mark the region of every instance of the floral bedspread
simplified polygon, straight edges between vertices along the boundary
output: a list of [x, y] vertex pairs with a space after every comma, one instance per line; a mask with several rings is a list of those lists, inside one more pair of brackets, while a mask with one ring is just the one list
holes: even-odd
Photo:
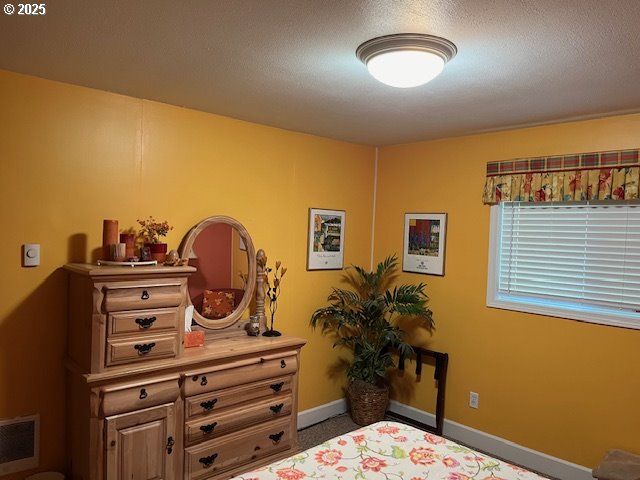
[[545, 478], [526, 470], [477, 452], [436, 435], [422, 431], [410, 426], [394, 422], [383, 421], [340, 436], [286, 459], [236, 477], [242, 480], [294, 480], [311, 479], [344, 480], [460, 480], [474, 479], [483, 480], [539, 480]]

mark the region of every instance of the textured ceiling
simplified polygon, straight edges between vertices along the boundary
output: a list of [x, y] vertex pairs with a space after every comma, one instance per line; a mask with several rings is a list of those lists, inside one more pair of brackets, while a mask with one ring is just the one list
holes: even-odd
[[[8, 70], [172, 104], [297, 131], [369, 145], [396, 144], [522, 126], [640, 111], [640, 0], [379, 0], [375, 1], [353, 0], [57, 0], [46, 3], [47, 15], [37, 17], [0, 14], [0, 69]], [[359, 44], [373, 37], [401, 32], [426, 33], [449, 39], [456, 44], [459, 52], [435, 81], [414, 89], [396, 89], [375, 82], [354, 54]]]

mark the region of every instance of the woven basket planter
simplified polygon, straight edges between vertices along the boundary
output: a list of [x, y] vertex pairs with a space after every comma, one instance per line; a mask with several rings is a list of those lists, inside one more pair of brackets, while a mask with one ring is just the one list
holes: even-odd
[[365, 426], [383, 420], [389, 401], [389, 390], [387, 385], [377, 386], [358, 380], [354, 380], [348, 387], [347, 393], [349, 400], [352, 418], [355, 423], [361, 426]]

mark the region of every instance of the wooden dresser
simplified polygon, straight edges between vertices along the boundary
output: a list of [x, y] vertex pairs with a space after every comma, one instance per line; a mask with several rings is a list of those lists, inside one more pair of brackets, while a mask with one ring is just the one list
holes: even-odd
[[68, 455], [67, 478], [88, 480], [223, 479], [292, 454], [297, 450], [297, 392], [300, 351], [306, 340], [286, 336], [269, 338], [238, 335], [209, 342], [202, 347], [183, 349], [183, 335], [188, 276], [195, 270], [191, 267], [106, 267], [70, 263], [64, 267], [69, 273], [68, 374]]

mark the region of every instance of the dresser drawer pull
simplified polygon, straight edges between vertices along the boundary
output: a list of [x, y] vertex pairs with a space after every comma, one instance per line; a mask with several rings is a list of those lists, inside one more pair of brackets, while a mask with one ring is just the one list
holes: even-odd
[[147, 398], [148, 394], [145, 388], [141, 388], [140, 390], [139, 399], [142, 400], [146, 398]]
[[270, 388], [275, 392], [279, 392], [282, 388], [284, 386], [284, 382], [278, 382], [280, 383], [272, 384], [271, 383]]
[[210, 399], [212, 400], [205, 401], [200, 403], [200, 405], [205, 411], [209, 411], [213, 409], [218, 399]]
[[137, 350], [140, 355], [144, 355], [149, 353], [156, 345], [155, 341], [147, 344], [137, 344], [133, 347]]
[[173, 447], [175, 444], [173, 437], [169, 436], [167, 440], [167, 446], [166, 444], [167, 454], [171, 454], [172, 452]]
[[156, 316], [151, 316], [153, 317], [143, 318], [137, 318], [136, 317], [135, 322], [139, 325], [140, 329], [147, 329], [151, 327], [152, 325], [156, 320]]
[[281, 360], [280, 365], [281, 368], [285, 368], [286, 367], [286, 363], [285, 360]]
[[214, 462], [218, 455], [219, 454], [215, 453], [209, 456], [199, 458], [199, 462], [202, 463], [205, 468], [212, 466]]
[[281, 441], [283, 434], [284, 436], [284, 431], [277, 432], [279, 433], [269, 435], [269, 438], [274, 442], [272, 443], [277, 444]]
[[[202, 376], [200, 383], [201, 386], [206, 386], [208, 382], [207, 378], [206, 376]], [[192, 381], [195, 382], [197, 382], [200, 377], [197, 375], [193, 375], [192, 377]]]
[[146, 300], [150, 298], [150, 296], [147, 290], [143, 290], [141, 295], [141, 299], [144, 300]]
[[217, 422], [213, 422], [212, 424], [204, 425], [200, 426], [200, 430], [204, 432], [205, 434], [209, 434], [213, 432], [214, 428], [217, 426]]
[[276, 405], [270, 406], [270, 410], [275, 414], [281, 413], [280, 412], [285, 404], [281, 403]]

